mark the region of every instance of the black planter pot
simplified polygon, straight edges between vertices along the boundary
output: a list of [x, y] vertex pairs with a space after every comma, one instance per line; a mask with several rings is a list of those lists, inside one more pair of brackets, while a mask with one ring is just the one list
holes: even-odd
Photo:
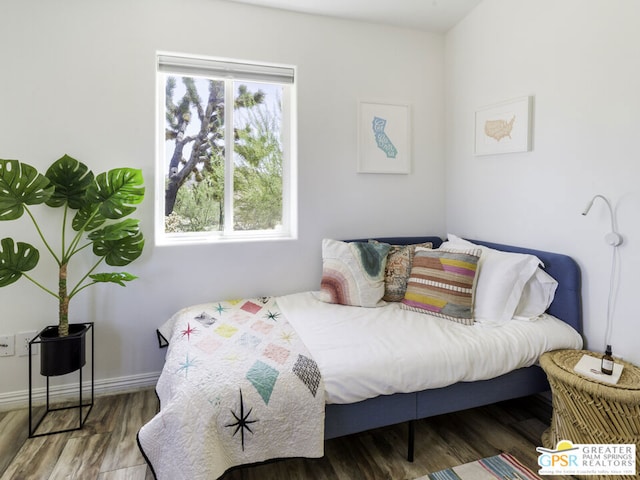
[[86, 361], [86, 333], [89, 328], [89, 324], [69, 324], [69, 335], [64, 337], [58, 336], [58, 326], [48, 326], [40, 332], [41, 363], [40, 370], [41, 375], [46, 376], [58, 376], [70, 373], [76, 371], [85, 365]]

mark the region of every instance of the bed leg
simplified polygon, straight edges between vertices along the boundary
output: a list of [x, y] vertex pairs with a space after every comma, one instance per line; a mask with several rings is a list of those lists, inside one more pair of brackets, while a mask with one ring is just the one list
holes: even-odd
[[410, 463], [414, 461], [414, 452], [415, 430], [415, 421], [411, 419], [408, 423], [408, 448], [407, 459]]

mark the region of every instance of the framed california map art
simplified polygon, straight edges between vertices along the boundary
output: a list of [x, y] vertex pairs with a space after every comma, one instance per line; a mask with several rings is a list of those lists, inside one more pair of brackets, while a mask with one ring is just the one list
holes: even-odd
[[360, 101], [358, 112], [358, 159], [357, 172], [362, 173], [377, 173], [406, 174], [410, 172], [410, 109], [408, 105]]
[[475, 112], [475, 155], [485, 155], [531, 151], [531, 124], [533, 100], [533, 96], [526, 96], [480, 108]]

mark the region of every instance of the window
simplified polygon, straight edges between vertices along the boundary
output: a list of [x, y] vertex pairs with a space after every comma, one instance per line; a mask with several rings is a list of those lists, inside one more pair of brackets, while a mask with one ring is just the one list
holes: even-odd
[[279, 238], [296, 237], [294, 68], [219, 59], [158, 54], [158, 154], [156, 236], [158, 243], [171, 244], [204, 241]]

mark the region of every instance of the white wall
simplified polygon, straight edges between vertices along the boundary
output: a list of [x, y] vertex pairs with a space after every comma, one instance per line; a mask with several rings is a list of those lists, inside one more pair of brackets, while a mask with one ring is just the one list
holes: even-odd
[[[85, 162], [97, 173], [118, 166], [141, 167], [146, 178], [147, 198], [137, 213], [148, 241], [144, 255], [127, 269], [141, 278], [127, 287], [99, 286], [86, 291], [71, 304], [71, 321], [96, 321], [96, 380], [123, 379], [160, 371], [165, 353], [156, 347], [154, 329], [178, 309], [189, 304], [242, 296], [280, 294], [319, 287], [321, 237], [343, 238], [380, 235], [444, 234], [444, 87], [443, 36], [407, 30], [295, 14], [211, 0], [59, 1], [24, 0], [4, 3], [0, 23], [0, 106], [0, 158], [16, 158], [43, 170], [65, 152]], [[155, 138], [155, 53], [159, 50], [258, 60], [298, 65], [299, 147], [299, 240], [184, 247], [154, 247], [153, 233]], [[413, 125], [413, 174], [399, 176], [356, 174], [357, 99], [384, 100], [411, 104]], [[56, 321], [56, 302], [23, 280], [0, 291], [1, 312], [0, 335], [39, 329]], [[27, 390], [26, 357], [0, 357], [0, 397]], [[0, 223], [0, 237], [19, 235], [22, 240], [34, 240], [29, 224]]]
[[[620, 247], [621, 271], [611, 342], [615, 353], [640, 365], [639, 325], [635, 302], [640, 283], [636, 270], [640, 260], [638, 211], [640, 207], [638, 136], [640, 132], [640, 29], [640, 3], [634, 0], [484, 0], [475, 10], [445, 36], [446, 83], [447, 229], [460, 235], [566, 253], [576, 258], [583, 272], [584, 328], [589, 349], [603, 351], [611, 256], [611, 248], [604, 243], [604, 234], [609, 231], [609, 216], [604, 202], [595, 203], [587, 218], [580, 215], [592, 195], [605, 194], [613, 204], [625, 243]], [[473, 156], [474, 112], [478, 107], [525, 95], [535, 95], [534, 149], [528, 153], [477, 157]]]

